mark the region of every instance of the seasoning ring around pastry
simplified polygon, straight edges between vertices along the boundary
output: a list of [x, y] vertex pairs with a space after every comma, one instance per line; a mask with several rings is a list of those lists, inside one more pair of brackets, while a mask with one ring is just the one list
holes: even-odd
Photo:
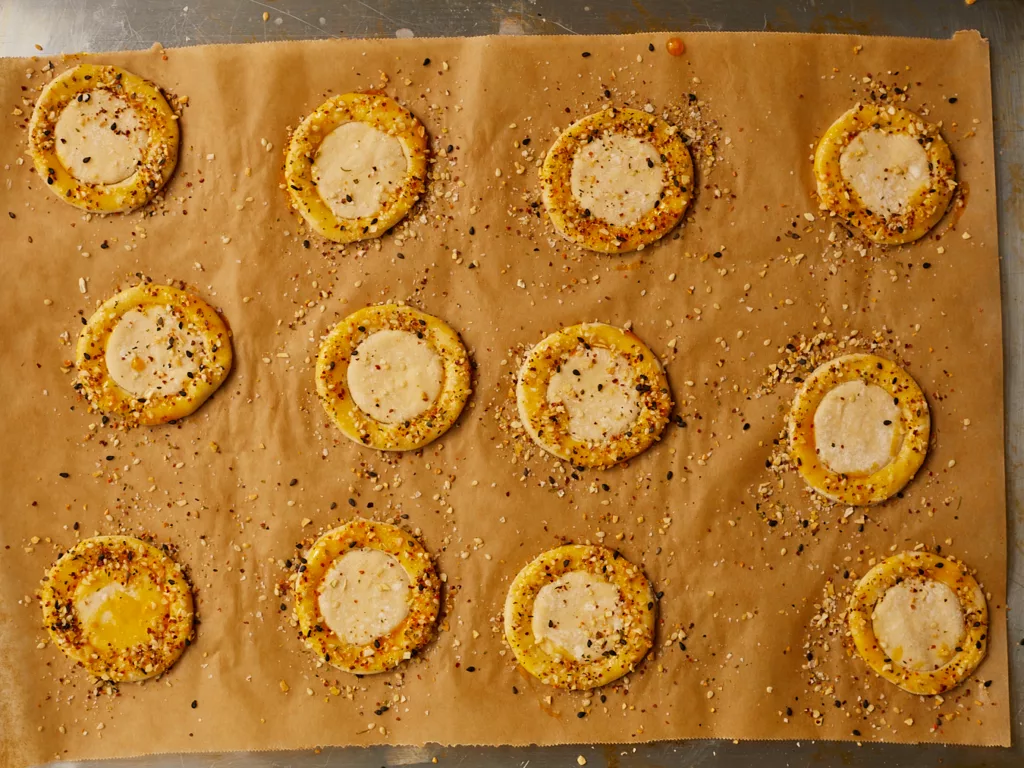
[[[905, 244], [921, 238], [941, 219], [948, 207], [956, 187], [956, 170], [951, 152], [936, 125], [927, 122], [913, 112], [891, 106], [859, 103], [837, 119], [820, 140], [814, 155], [814, 171], [820, 200], [828, 210], [863, 232], [868, 239], [880, 244]], [[893, 136], [907, 136], [915, 142], [908, 145], [911, 151], [920, 152], [927, 163], [901, 169], [889, 155], [885, 164], [886, 181], [892, 184], [915, 184], [913, 189], [903, 189], [909, 196], [898, 211], [879, 211], [887, 205], [879, 196], [874, 211], [843, 172], [844, 153], [854, 148], [849, 157], [863, 156], [871, 149], [862, 135], [871, 138], [874, 150], [882, 152], [881, 140], [883, 133], [889, 143], [901, 140]], [[927, 180], [916, 181], [922, 173], [927, 173]], [[859, 139], [860, 146], [851, 147]]]
[[[599, 546], [565, 545], [541, 554], [518, 573], [509, 589], [504, 608], [505, 637], [520, 665], [544, 684], [576, 690], [586, 690], [608, 684], [633, 671], [653, 645], [655, 628], [655, 597], [652, 587], [640, 568], [612, 550]], [[556, 591], [568, 584], [565, 577], [573, 573], [586, 574], [617, 587], [623, 624], [620, 631], [605, 642], [606, 635], [596, 639], [602, 650], [591, 658], [579, 658], [542, 638], [539, 642], [535, 633], [534, 618], [538, 600], [546, 586]], [[588, 640], [586, 655], [593, 647], [593, 640]], [[548, 627], [555, 622], [549, 619]]]
[[[61, 556], [49, 571], [40, 591], [44, 625], [58, 648], [96, 678], [118, 682], [140, 681], [161, 674], [174, 664], [191, 641], [193, 630], [193, 593], [180, 565], [161, 550], [136, 538], [125, 536], [98, 536], [83, 540]], [[145, 612], [157, 605], [161, 608], [146, 620]], [[108, 615], [114, 618], [113, 624], [109, 626]]]
[[[305, 570], [299, 573], [296, 582], [296, 614], [301, 635], [308, 647], [328, 663], [341, 670], [361, 675], [384, 672], [396, 667], [430, 642], [434, 635], [440, 607], [440, 580], [430, 555], [415, 537], [392, 525], [357, 518], [322, 535], [306, 553]], [[408, 580], [405, 617], [384, 634], [361, 643], [347, 642], [332, 629], [324, 615], [321, 595], [329, 586], [327, 582], [337, 562], [353, 552], [364, 553], [368, 550], [386, 554], [397, 561]]]
[[[878, 504], [896, 494], [912, 479], [922, 464], [927, 453], [930, 433], [930, 414], [926, 398], [915, 380], [902, 368], [892, 361], [870, 354], [852, 354], [836, 358], [818, 367], [804, 382], [795, 397], [787, 421], [790, 459], [811, 488], [834, 501], [858, 506]], [[884, 425], [892, 428], [893, 440], [900, 438], [899, 448], [888, 463], [868, 473], [853, 471], [835, 472], [821, 456], [822, 447], [817, 444], [816, 415], [824, 399], [839, 386], [852, 381], [863, 381], [867, 387], [878, 386], [891, 398], [899, 417]]]
[[[970, 676], [985, 656], [989, 626], [987, 604], [982, 589], [963, 563], [922, 551], [907, 551], [890, 557], [875, 566], [860, 580], [851, 596], [848, 622], [857, 652], [873, 671], [907, 692], [922, 695], [935, 695], [954, 688]], [[889, 589], [909, 580], [933, 581], [943, 585], [954, 593], [960, 604], [964, 625], [964, 634], [950, 659], [934, 670], [912, 670], [900, 665], [888, 656], [876, 634], [874, 616], [878, 605]]]
[[[400, 221], [425, 191], [427, 174], [428, 138], [425, 127], [411, 112], [389, 97], [374, 93], [348, 93], [331, 98], [306, 117], [292, 135], [286, 154], [285, 173], [287, 188], [292, 205], [315, 231], [329, 240], [344, 243], [380, 236]], [[403, 180], [387, 194], [380, 208], [370, 213], [347, 218], [338, 215], [321, 195], [320, 188], [314, 176], [318, 154], [330, 135], [340, 127], [352, 123], [361, 123], [399, 141], [408, 165]], [[354, 169], [340, 168], [344, 173]], [[371, 167], [371, 173], [377, 173], [376, 167]]]
[[[43, 90], [35, 106], [29, 126], [29, 148], [38, 175], [59, 198], [77, 207], [96, 213], [128, 212], [143, 206], [153, 198], [170, 178], [176, 165], [179, 148], [178, 119], [157, 86], [134, 74], [110, 65], [81, 64], [57, 76]], [[79, 112], [98, 111], [88, 117], [90, 122], [99, 123], [122, 143], [131, 146], [138, 130], [145, 130], [148, 137], [144, 147], [135, 147], [141, 154], [131, 172], [124, 178], [107, 183], [82, 180], [76, 177], [59, 156], [62, 151], [74, 152], [62, 135], [61, 115], [72, 103]], [[124, 103], [131, 109], [131, 120], [141, 123], [133, 131], [123, 124], [117, 126], [117, 115], [100, 106], [101, 102], [111, 108]], [[106, 134], [84, 130], [83, 122], [72, 135], [100, 137]], [[105, 159], [88, 155], [77, 160], [83, 163], [93, 162], [93, 169]], [[102, 144], [94, 143], [98, 150], [103, 151]]]
[[[443, 435], [457, 420], [471, 392], [471, 368], [468, 355], [458, 334], [441, 319], [412, 308], [396, 304], [383, 304], [360, 309], [343, 320], [322, 340], [316, 364], [316, 384], [319, 398], [326, 412], [347, 437], [360, 444], [381, 450], [404, 451], [421, 448]], [[439, 377], [439, 382], [429, 381], [424, 386], [437, 386], [436, 396], [413, 416], [389, 423], [385, 413], [373, 415], [360, 407], [354, 394], [351, 370], [363, 344], [381, 332], [392, 334], [399, 332], [410, 334], [423, 343], [420, 352], [428, 350], [428, 363]], [[385, 402], [382, 395], [376, 402]]]
[[[634, 333], [601, 323], [586, 323], [565, 328], [548, 336], [527, 352], [519, 370], [516, 392], [519, 415], [524, 427], [533, 440], [546, 451], [577, 466], [606, 467], [625, 461], [643, 452], [658, 439], [667, 423], [673, 405], [667, 377], [657, 357]], [[599, 354], [600, 349], [609, 351], [612, 357], [623, 360], [635, 377], [628, 388], [635, 393], [636, 417], [620, 432], [597, 440], [574, 437], [571, 414], [564, 404], [553, 403], [548, 400], [552, 380], [561, 375], [563, 364], [582, 351], [583, 356]]]
[[[226, 379], [232, 364], [231, 332], [217, 311], [203, 300], [183, 290], [170, 286], [142, 283], [118, 293], [99, 307], [83, 328], [78, 340], [76, 360], [78, 379], [76, 386], [87, 398], [92, 408], [135, 424], [157, 425], [185, 417], [200, 407]], [[152, 389], [145, 388], [142, 376], [163, 377], [159, 386]], [[144, 348], [139, 345], [146, 340], [132, 336], [132, 327], [145, 337], [147, 328], [152, 345]], [[133, 392], [126, 388], [137, 379], [140, 390]]]
[[[678, 224], [693, 197], [694, 171], [691, 156], [677, 128], [659, 117], [639, 110], [610, 108], [580, 119], [560, 135], [548, 152], [540, 173], [544, 204], [555, 227], [565, 238], [591, 250], [610, 253], [622, 253], [640, 249], [660, 239]], [[606, 138], [612, 136], [630, 144], [621, 154], [631, 161], [640, 162], [640, 154], [647, 153], [646, 164], [649, 169], [663, 168], [661, 191], [651, 188], [643, 201], [643, 208], [653, 204], [649, 210], [631, 212], [630, 219], [622, 223], [610, 222], [600, 218], [581, 203], [574, 191], [574, 169], [579, 192], [584, 190], [585, 173], [578, 164], [579, 153], [590, 147], [607, 147]], [[634, 178], [647, 172], [642, 165], [629, 171]], [[599, 193], [599, 186], [595, 183], [594, 193]]]

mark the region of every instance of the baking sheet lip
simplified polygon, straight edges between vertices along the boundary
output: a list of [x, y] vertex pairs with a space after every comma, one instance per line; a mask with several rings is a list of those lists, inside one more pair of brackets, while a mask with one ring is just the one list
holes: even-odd
[[[640, 739], [632, 741], [562, 741], [545, 744], [487, 744], [465, 741], [409, 743], [405, 742], [393, 742], [373, 744], [344, 744], [322, 743], [305, 748], [272, 747], [241, 750], [182, 750], [162, 752], [140, 752], [122, 755], [80, 758], [84, 760], [108, 763], [149, 758], [171, 757], [181, 755], [240, 755], [306, 752], [313, 753], [318, 749], [365, 750], [387, 748], [434, 749], [440, 751], [452, 748], [511, 749], [517, 750], [568, 747], [578, 748], [601, 747], [630, 748], [655, 745], [681, 747], [696, 744], [733, 744], [738, 741], [747, 744], [787, 744], [800, 748], [823, 743], [839, 745], [855, 745], [859, 747], [882, 746], [886, 748], [909, 748], [921, 746], [939, 746], [948, 749], [978, 749], [1003, 750], [1012, 748], [1012, 736], [1005, 743], [989, 744], [968, 741], [955, 743], [936, 741], [919, 741], [897, 742], [853, 737], [808, 739], [788, 738], [747, 738], [722, 736], [724, 737], [699, 737], [680, 739]], [[63, 761], [30, 764], [33, 768], [62, 763]]]
[[456, 40], [482, 41], [545, 37], [554, 40], [578, 40], [609, 37], [634, 38], [649, 36], [695, 35], [704, 36], [733, 36], [754, 34], [777, 37], [844, 37], [853, 39], [951, 42], [960, 35], [977, 35], [977, 40], [989, 47], [990, 41], [978, 29], [970, 27], [955, 30], [947, 37], [864, 34], [839, 32], [811, 32], [764, 30], [654, 30], [646, 32], [617, 33], [611, 32], [568, 35], [563, 34], [530, 33], [522, 35], [505, 35], [495, 34], [438, 36], [409, 38], [379, 37], [317, 37], [282, 40], [257, 40], [245, 42], [213, 43], [201, 43], [167, 47], [157, 40], [145, 48], [130, 48], [114, 50], [64, 52], [55, 53], [50, 56], [41, 55], [29, 56], [0, 56], [0, 62], [28, 58], [32, 60], [49, 60], [54, 57], [61, 58], [118, 56], [128, 53], [134, 53], [248, 46], [287, 46], [299, 44], [326, 44], [350, 42], [378, 43], [385, 42], [392, 44], [407, 39], [426, 43]]

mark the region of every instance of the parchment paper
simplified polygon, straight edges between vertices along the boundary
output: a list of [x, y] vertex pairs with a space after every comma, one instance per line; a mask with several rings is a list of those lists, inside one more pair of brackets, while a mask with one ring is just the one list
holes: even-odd
[[[304, 42], [109, 54], [86, 58], [122, 65], [184, 97], [182, 158], [164, 201], [145, 214], [86, 219], [51, 196], [24, 160], [25, 128], [37, 88], [66, 64], [57, 57], [0, 61], [0, 189], [3, 513], [0, 517], [0, 760], [4, 765], [170, 751], [306, 748], [329, 744], [542, 744], [695, 738], [887, 740], [1006, 745], [1010, 735], [1005, 624], [1005, 523], [1000, 302], [988, 46], [975, 32], [944, 41], [780, 34], [684, 34], [686, 55], [669, 57], [663, 33], [637, 36]], [[754, 398], [762, 376], [794, 335], [886, 331], [906, 344], [901, 353], [932, 402], [934, 441], [927, 463], [902, 498], [870, 511], [864, 530], [832, 521], [815, 535], [765, 524], [750, 490], [772, 479], [765, 467], [793, 388]], [[698, 164], [714, 157], [686, 224], [660, 246], [620, 258], [580, 252], [558, 239], [537, 207], [535, 164], [560, 129], [607, 102], [702, 111]], [[977, 676], [943, 700], [914, 697], [878, 679], [836, 642], [815, 660], [837, 682], [812, 689], [803, 644], [827, 579], [919, 542], [967, 560], [990, 594], [991, 645]], [[317, 665], [289, 623], [291, 600], [275, 593], [297, 544], [357, 514], [398, 521], [421, 534], [447, 576], [446, 613], [438, 640], [395, 674], [359, 679]], [[517, 348], [584, 319], [631, 325], [665, 359], [682, 421], [629, 467], [579, 473], [523, 449], [499, 424]], [[477, 365], [475, 395], [456, 428], [420, 455], [383, 456], [350, 443], [331, 425], [313, 395], [313, 361], [320, 335], [353, 309], [384, 299], [404, 299], [444, 318], [462, 334]], [[81, 537], [123, 530], [175, 545], [199, 598], [196, 643], [163, 679], [103, 693], [46, 641], [35, 591], [46, 568]], [[813, 144], [835, 117], [865, 95], [868, 76], [909, 85], [907, 105], [941, 122], [970, 193], [962, 218], [939, 226], [941, 237], [896, 250], [826, 256], [832, 225], [817, 214], [810, 163]], [[65, 366], [85, 315], [138, 273], [160, 281], [183, 280], [221, 309], [234, 331], [236, 366], [227, 384], [200, 411], [177, 425], [119, 433], [88, 412]], [[661, 595], [658, 649], [624, 683], [587, 695], [549, 690], [517, 669], [501, 640], [500, 611], [509, 582], [523, 564], [563, 540], [604, 541], [643, 566]], [[281, 167], [288, 129], [331, 94], [378, 86], [405, 103], [427, 124], [437, 152], [431, 196], [404, 227], [370, 245], [342, 250], [311, 236], [287, 207]], [[810, 505], [800, 477], [791, 474], [779, 495], [798, 507]]]

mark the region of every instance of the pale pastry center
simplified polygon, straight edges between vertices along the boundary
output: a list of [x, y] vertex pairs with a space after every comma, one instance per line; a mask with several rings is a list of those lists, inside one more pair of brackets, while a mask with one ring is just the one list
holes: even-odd
[[380, 212], [384, 203], [404, 181], [407, 175], [409, 162], [400, 140], [363, 122], [353, 121], [339, 126], [326, 136], [320, 146], [312, 167], [312, 174], [320, 196], [335, 215], [343, 219], [353, 219], [371, 216]]
[[888, 589], [875, 607], [872, 617], [874, 633], [887, 657], [896, 665], [912, 671], [932, 671], [948, 663], [953, 657], [966, 632], [964, 613], [960, 602], [954, 591], [945, 584], [934, 580], [915, 577], [904, 581]]
[[605, 441], [620, 435], [634, 423], [640, 412], [640, 399], [635, 387], [634, 370], [625, 357], [606, 348], [594, 347], [588, 349], [580, 347], [569, 355], [550, 379], [547, 391], [548, 403], [563, 405], [568, 415], [568, 432], [574, 439], [593, 442]]
[[874, 213], [889, 216], [905, 212], [914, 197], [929, 187], [930, 181], [929, 163], [926, 151], [913, 137], [904, 133], [890, 133], [877, 129], [870, 129], [861, 132], [845, 147], [840, 156], [841, 173], [866, 207]]
[[149, 139], [147, 131], [142, 127], [139, 115], [129, 104], [106, 89], [98, 89], [73, 97], [61, 113], [55, 125], [55, 148], [59, 160], [72, 176], [83, 182], [94, 184], [115, 184], [132, 176], [143, 158], [143, 153]]
[[353, 400], [359, 409], [376, 420], [386, 424], [402, 423], [415, 418], [429, 409], [440, 395], [443, 383], [443, 365], [440, 357], [425, 340], [410, 332], [395, 330], [383, 330], [372, 334], [360, 343], [352, 355], [348, 370], [348, 385]]
[[130, 587], [118, 582], [102, 571], [97, 571], [83, 579], [75, 591], [74, 609], [89, 641], [97, 648], [111, 648], [119, 652], [138, 645], [149, 645], [160, 630], [168, 611], [161, 588], [144, 572], [133, 574]]
[[156, 394], [170, 396], [182, 390], [187, 380], [198, 372], [198, 360], [204, 352], [202, 339], [179, 327], [181, 321], [166, 306], [152, 305], [140, 310], [130, 310], [123, 315], [110, 334], [105, 355], [107, 368], [111, 377], [121, 388], [138, 397], [146, 397]]
[[599, 658], [607, 651], [619, 645], [624, 628], [624, 616], [619, 589], [612, 583], [583, 571], [571, 571], [541, 589], [536, 596], [532, 620], [532, 631], [536, 642], [549, 655], [568, 656], [577, 661], [588, 661]]
[[900, 425], [900, 410], [889, 393], [879, 386], [856, 379], [838, 385], [825, 395], [814, 414], [815, 445], [819, 456], [830, 470], [838, 474], [870, 474], [889, 464], [897, 455], [902, 442], [902, 429]]
[[405, 619], [409, 612], [410, 579], [396, 557], [376, 549], [351, 549], [336, 559], [319, 586], [318, 602], [321, 614], [331, 631], [344, 642], [354, 645], [365, 645], [391, 632]]
[[595, 217], [613, 225], [626, 226], [634, 224], [654, 208], [665, 186], [665, 171], [659, 155], [651, 144], [638, 138], [617, 133], [606, 133], [601, 137], [581, 147], [574, 157], [571, 173], [571, 191], [577, 203]]

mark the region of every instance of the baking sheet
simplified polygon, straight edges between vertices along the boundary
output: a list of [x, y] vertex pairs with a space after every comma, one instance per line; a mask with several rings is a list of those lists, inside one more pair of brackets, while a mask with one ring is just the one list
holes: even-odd
[[[0, 522], [0, 631], [4, 648], [1, 750], [7, 764], [168, 751], [293, 748], [322, 744], [622, 742], [691, 737], [841, 739], [1007, 744], [1009, 736], [1005, 625], [1005, 521], [998, 265], [987, 44], [973, 33], [942, 41], [846, 37], [687, 33], [687, 55], [675, 60], [664, 53], [665, 33], [624, 37], [316, 42], [103, 55], [185, 97], [182, 160], [165, 202], [151, 214], [90, 220], [48, 196], [21, 158], [31, 90], [46, 78], [45, 59], [0, 61], [0, 92], [13, 113], [4, 119], [3, 257], [6, 433], [40, 438], [7, 441], [1, 471], [9, 509]], [[754, 398], [763, 373], [795, 334], [885, 330], [902, 339], [901, 353], [931, 399], [935, 437], [932, 454], [903, 498], [871, 512], [863, 530], [837, 524], [806, 535], [785, 524], [772, 530], [752, 507], [792, 387]], [[921, 542], [971, 562], [991, 596], [990, 654], [972, 682], [939, 702], [906, 695], [873, 678], [836, 643], [817, 659], [835, 686], [812, 689], [803, 647], [824, 586], [845, 561]], [[697, 96], [699, 142], [714, 158], [687, 224], [663, 245], [623, 258], [581, 253], [557, 240], [536, 209], [536, 172], [524, 151], [539, 159], [559, 128], [603, 103], [605, 89], [616, 103], [674, 109]], [[289, 626], [290, 600], [275, 593], [296, 543], [357, 513], [400, 520], [421, 533], [448, 578], [446, 617], [438, 642], [397, 675], [358, 679], [316, 666]], [[666, 361], [682, 420], [657, 447], [626, 467], [572, 477], [551, 460], [518, 455], [523, 444], [500, 425], [517, 348], [564, 324], [596, 319], [632, 326]], [[45, 641], [32, 595], [45, 568], [81, 534], [143, 531], [176, 545], [198, 591], [197, 643], [161, 681], [102, 694]], [[124, 434], [100, 427], [71, 389], [72, 375], [62, 370], [84, 314], [137, 273], [186, 281], [223, 310], [235, 333], [236, 369], [217, 397], [180, 425]], [[813, 143], [834, 117], [864, 95], [869, 75], [910, 85], [908, 105], [941, 121], [971, 192], [961, 218], [938, 227], [944, 238], [892, 252], [831, 256], [830, 224], [817, 218], [808, 161]], [[478, 365], [475, 397], [454, 431], [418, 456], [384, 457], [349, 443], [329, 424], [312, 395], [312, 363], [319, 335], [352, 309], [385, 298], [407, 299], [460, 329]], [[516, 670], [500, 639], [500, 609], [509, 580], [527, 560], [564, 539], [597, 541], [600, 536], [642, 565], [662, 593], [658, 651], [623, 684], [589, 696], [550, 691]], [[439, 149], [431, 197], [404, 228], [365, 248], [337, 249], [309, 236], [287, 210], [280, 168], [287, 130], [331, 93], [383, 86], [424, 120]], [[780, 496], [807, 507], [798, 477], [790, 475]]]

